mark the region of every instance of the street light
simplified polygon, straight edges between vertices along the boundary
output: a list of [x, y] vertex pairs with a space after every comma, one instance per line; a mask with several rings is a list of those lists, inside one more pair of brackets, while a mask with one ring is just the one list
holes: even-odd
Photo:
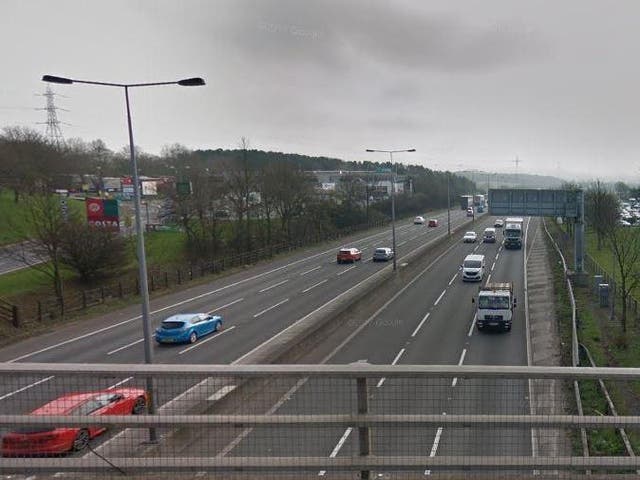
[[[393, 256], [393, 270], [396, 271], [397, 267], [396, 259], [397, 255], [396, 248], [395, 221], [395, 194], [396, 172], [393, 170], [392, 181], [391, 203], [392, 223], [392, 247], [394, 255]], [[366, 149], [366, 153], [367, 152], [389, 153], [390, 157], [390, 161], [393, 169], [393, 153], [411, 152], [415, 152], [415, 149], [393, 150]]]
[[[124, 88], [130, 148], [130, 160], [133, 173], [134, 193], [135, 217], [137, 240], [137, 252], [139, 267], [139, 280], [142, 304], [142, 318], [144, 338], [144, 349], [145, 363], [149, 364], [153, 363], [153, 358], [151, 338], [151, 325], [149, 315], [149, 297], [146, 259], [141, 218], [141, 198], [137, 163], [134, 144], [129, 97], [129, 88], [138, 87], [171, 85], [188, 86], [203, 86], [206, 82], [201, 78], [197, 77], [168, 82], [140, 83], [128, 84], [92, 81], [73, 79], [49, 75], [44, 75], [41, 81], [59, 84], [72, 84], [76, 83]], [[154, 413], [154, 407], [153, 384], [150, 376], [147, 380], [147, 387], [150, 397], [149, 413]], [[157, 441], [155, 428], [149, 428], [150, 442]]]

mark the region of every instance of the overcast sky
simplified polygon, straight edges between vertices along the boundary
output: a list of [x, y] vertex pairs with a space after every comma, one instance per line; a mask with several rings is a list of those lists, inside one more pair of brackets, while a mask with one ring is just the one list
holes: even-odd
[[[397, 155], [394, 160], [442, 169], [474, 168], [515, 173], [514, 158], [520, 158], [519, 172], [610, 178], [638, 177], [640, 138], [640, 5], [639, 1], [418, 1], [289, 1], [187, 0], [159, 1], [1, 0], [0, 5], [3, 78], [0, 88], [0, 126], [25, 125], [44, 130], [44, 106], [42, 74], [50, 74], [79, 79], [118, 82], [153, 82], [200, 76], [208, 82], [205, 87], [168, 86], [137, 89], [131, 92], [135, 141], [144, 151], [159, 153], [163, 145], [179, 142], [190, 148], [236, 148], [243, 135], [253, 148], [342, 158], [348, 160], [387, 160], [380, 154], [364, 153], [365, 148], [391, 149], [416, 148], [417, 152]], [[81, 85], [53, 85], [59, 111], [64, 136], [104, 140], [111, 149], [118, 150], [128, 142], [122, 89]]]

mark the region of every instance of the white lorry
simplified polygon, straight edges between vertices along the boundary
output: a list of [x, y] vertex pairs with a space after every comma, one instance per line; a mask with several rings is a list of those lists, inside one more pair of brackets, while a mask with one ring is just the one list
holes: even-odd
[[[476, 323], [478, 330], [482, 330], [491, 328], [503, 331], [510, 331], [516, 305], [516, 299], [513, 292], [513, 287], [512, 282], [494, 283], [488, 283], [484, 286], [480, 288], [477, 298], [477, 310]], [[476, 303], [475, 297], [472, 302]]]
[[510, 217], [505, 220], [503, 231], [504, 239], [504, 245], [505, 249], [521, 249], [523, 240], [523, 229], [524, 219], [520, 217]]

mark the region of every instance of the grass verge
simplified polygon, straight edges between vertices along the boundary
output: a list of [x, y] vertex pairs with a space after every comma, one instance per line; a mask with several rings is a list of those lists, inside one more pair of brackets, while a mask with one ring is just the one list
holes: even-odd
[[[579, 342], [587, 348], [597, 366], [620, 367], [638, 367], [640, 363], [640, 332], [636, 324], [631, 327], [626, 336], [622, 335], [620, 323], [610, 319], [610, 310], [599, 306], [589, 287], [581, 287], [574, 285], [574, 292], [577, 308]], [[564, 274], [558, 254], [554, 252], [554, 287], [556, 299], [556, 313], [563, 349], [562, 356], [564, 364], [570, 365], [571, 333], [571, 312]], [[605, 382], [619, 415], [638, 415], [640, 411], [640, 382]], [[590, 454], [596, 456], [608, 455], [613, 456], [628, 455], [617, 429], [587, 429]], [[581, 381], [579, 385], [585, 415], [611, 415], [605, 398], [597, 381]], [[627, 430], [634, 452], [640, 452], [640, 436], [638, 432]], [[551, 222], [546, 222], [551, 233], [558, 241], [565, 232]], [[571, 258], [569, 248], [563, 250], [566, 260]], [[588, 365], [588, 361], [583, 354], [581, 365]], [[576, 438], [574, 446], [579, 447]]]

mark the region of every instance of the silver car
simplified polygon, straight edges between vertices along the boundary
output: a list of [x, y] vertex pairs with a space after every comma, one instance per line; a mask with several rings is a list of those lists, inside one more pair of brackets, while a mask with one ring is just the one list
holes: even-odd
[[393, 250], [390, 248], [384, 247], [380, 247], [382, 248], [376, 248], [373, 253], [373, 260], [374, 262], [379, 261], [387, 261], [393, 258], [394, 254]]

